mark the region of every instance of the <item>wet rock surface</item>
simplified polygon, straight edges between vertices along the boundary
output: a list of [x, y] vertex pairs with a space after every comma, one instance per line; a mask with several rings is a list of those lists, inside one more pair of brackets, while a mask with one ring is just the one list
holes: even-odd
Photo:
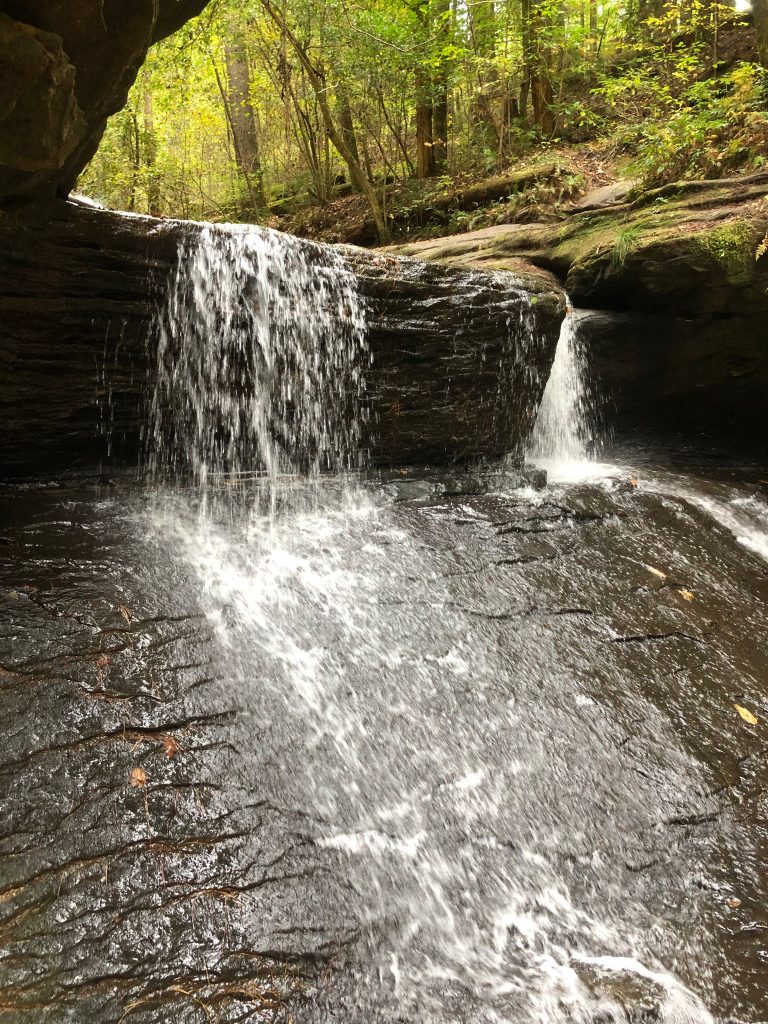
[[761, 322], [748, 314], [723, 317], [703, 317], [609, 310], [587, 310], [579, 318], [579, 330], [588, 348], [592, 367], [599, 376], [608, 420], [625, 436], [652, 431], [678, 432], [689, 439], [704, 436], [730, 450], [739, 449], [763, 457], [766, 447], [764, 403], [768, 388], [768, 350]]
[[[125, 215], [56, 202], [33, 216], [0, 218], [0, 411], [2, 448], [0, 475], [6, 478], [76, 470], [109, 471], [111, 466], [135, 465], [154, 383], [156, 338], [151, 331], [180, 242], [204, 231], [204, 225]], [[370, 413], [368, 442], [378, 462], [447, 461], [481, 455], [499, 456], [528, 433], [552, 362], [564, 309], [561, 290], [547, 274], [472, 273], [347, 247], [344, 253], [367, 307], [371, 361], [364, 400]], [[321, 264], [327, 251], [312, 243], [299, 243]]]
[[[258, 531], [230, 562], [232, 515], [202, 528], [187, 493], [152, 496], [134, 488], [6, 490], [0, 496], [0, 800], [0, 969], [3, 1019], [22, 1022], [105, 1021], [456, 1021], [567, 1019], [559, 969], [573, 972], [593, 1019], [610, 1003], [623, 1019], [652, 1019], [669, 1010], [671, 971], [720, 1021], [765, 1019], [766, 917], [768, 665], [767, 563], [734, 537], [749, 534], [740, 517], [761, 500], [759, 477], [671, 479], [644, 469], [635, 485], [626, 471], [604, 483], [492, 494], [393, 495], [371, 483], [352, 509], [321, 498], [319, 538], [291, 514], [266, 555], [253, 554]], [[599, 958], [636, 958], [652, 973], [645, 978], [634, 966]], [[557, 969], [542, 982], [538, 957], [550, 957]], [[758, 725], [743, 720], [735, 705], [750, 710]]]

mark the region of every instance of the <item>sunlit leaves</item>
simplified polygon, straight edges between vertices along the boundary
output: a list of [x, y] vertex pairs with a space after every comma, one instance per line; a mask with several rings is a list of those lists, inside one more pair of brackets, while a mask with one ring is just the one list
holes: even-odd
[[736, 704], [734, 706], [737, 712], [744, 722], [755, 727], [758, 723], [758, 718], [748, 709], [740, 705]]

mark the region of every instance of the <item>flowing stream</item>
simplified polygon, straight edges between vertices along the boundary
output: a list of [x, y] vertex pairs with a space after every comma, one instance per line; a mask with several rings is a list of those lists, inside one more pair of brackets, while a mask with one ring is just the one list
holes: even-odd
[[[35, 1020], [246, 1020], [352, 1024], [701, 1024], [764, 1021], [768, 887], [762, 867], [768, 846], [761, 799], [768, 782], [761, 737], [768, 711], [768, 654], [755, 638], [766, 635], [768, 509], [756, 473], [682, 473], [653, 461], [597, 463], [599, 417], [573, 310], [567, 316], [527, 457], [550, 471], [550, 482], [403, 497], [393, 480], [364, 472], [362, 392], [369, 362], [364, 309], [342, 255], [257, 229], [210, 227], [185, 249], [158, 322], [158, 383], [145, 437], [153, 494], [8, 498], [16, 531], [3, 535], [0, 559], [13, 624], [27, 608], [36, 627], [2, 663], [0, 682], [18, 705], [7, 757], [31, 735], [45, 745], [5, 804], [13, 844], [47, 814], [46, 834], [84, 844], [57, 875], [46, 842], [27, 854], [26, 885], [57, 936], [44, 993], [63, 992], [69, 1016], [40, 1010]], [[16, 931], [16, 960], [40, 979], [36, 936]], [[27, 801], [48, 776], [66, 779], [67, 793], [42, 807]], [[86, 708], [63, 716], [58, 695], [76, 680]], [[23, 717], [50, 703], [52, 727]], [[10, 881], [0, 895], [28, 891]], [[7, 927], [26, 928], [26, 910]]]
[[[354, 962], [320, 1019], [527, 1022], [625, 1020], [633, 986], [657, 1019], [682, 1024], [705, 1024], [712, 1020], [704, 1000], [677, 977], [663, 950], [680, 960], [680, 935], [621, 894], [617, 880], [600, 872], [600, 826], [584, 819], [577, 786], [590, 784], [590, 766], [569, 775], [558, 749], [569, 738], [567, 718], [589, 705], [580, 671], [558, 650], [519, 649], [511, 658], [499, 654], [497, 630], [488, 630], [471, 597], [458, 600], [438, 571], [440, 521], [455, 511], [438, 505], [423, 510], [420, 536], [380, 493], [337, 473], [350, 465], [359, 429], [355, 401], [366, 360], [364, 317], [342, 259], [312, 266], [290, 240], [264, 232], [209, 230], [183, 260], [163, 320], [153, 453], [159, 466], [191, 465], [197, 485], [210, 498], [214, 474], [240, 480], [246, 470], [262, 469], [273, 497], [280, 478], [301, 468], [307, 474], [281, 489], [279, 508], [239, 493], [193, 514], [169, 500], [157, 509], [156, 528], [195, 572], [219, 636], [227, 684], [261, 721], [279, 722], [293, 777], [273, 779], [274, 798], [311, 808], [316, 846], [342, 856], [359, 928]], [[583, 478], [597, 421], [573, 310], [569, 310], [528, 454], [560, 483]], [[564, 845], [581, 849], [567, 872], [553, 854]], [[245, 362], [252, 385], [245, 393], [231, 387]], [[632, 789], [607, 795], [608, 803], [633, 804]], [[689, 966], [698, 953], [682, 939]], [[170, 430], [159, 409], [175, 411]], [[332, 479], [319, 476], [325, 466], [338, 471]]]

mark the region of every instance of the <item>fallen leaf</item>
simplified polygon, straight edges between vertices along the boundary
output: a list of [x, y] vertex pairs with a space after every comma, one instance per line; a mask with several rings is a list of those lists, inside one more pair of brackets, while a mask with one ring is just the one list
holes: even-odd
[[678, 592], [685, 600], [689, 602], [693, 601], [695, 597], [694, 593], [688, 590], [684, 589], [679, 589]]
[[750, 725], [758, 725], [758, 719], [751, 711], [744, 707], [736, 704], [734, 706], [741, 718]]
[[725, 901], [730, 908], [735, 909], [741, 906], [741, 899], [735, 898], [730, 898]]
[[141, 788], [146, 786], [147, 780], [146, 772], [140, 767], [135, 767], [130, 773], [130, 785], [136, 788]]
[[180, 747], [177, 741], [172, 736], [164, 736], [162, 739], [162, 743], [167, 757], [171, 759], [180, 751]]
[[131, 612], [126, 606], [122, 605], [118, 605], [118, 610], [121, 615], [127, 623], [131, 622], [133, 617]]
[[667, 574], [661, 570], [645, 563], [644, 567], [651, 573], [661, 579], [667, 579]]

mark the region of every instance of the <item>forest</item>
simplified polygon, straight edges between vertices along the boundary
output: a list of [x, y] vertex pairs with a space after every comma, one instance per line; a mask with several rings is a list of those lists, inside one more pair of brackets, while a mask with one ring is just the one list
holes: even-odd
[[123, 110], [112, 118], [97, 155], [78, 185], [89, 196], [116, 208], [173, 217], [256, 222], [331, 241], [386, 241], [392, 236], [424, 236], [517, 219], [531, 220], [587, 188], [626, 176], [645, 186], [759, 170], [766, 161], [768, 24], [760, 0], [751, 13], [709, 0], [604, 0], [214, 0], [197, 19], [152, 49]]

